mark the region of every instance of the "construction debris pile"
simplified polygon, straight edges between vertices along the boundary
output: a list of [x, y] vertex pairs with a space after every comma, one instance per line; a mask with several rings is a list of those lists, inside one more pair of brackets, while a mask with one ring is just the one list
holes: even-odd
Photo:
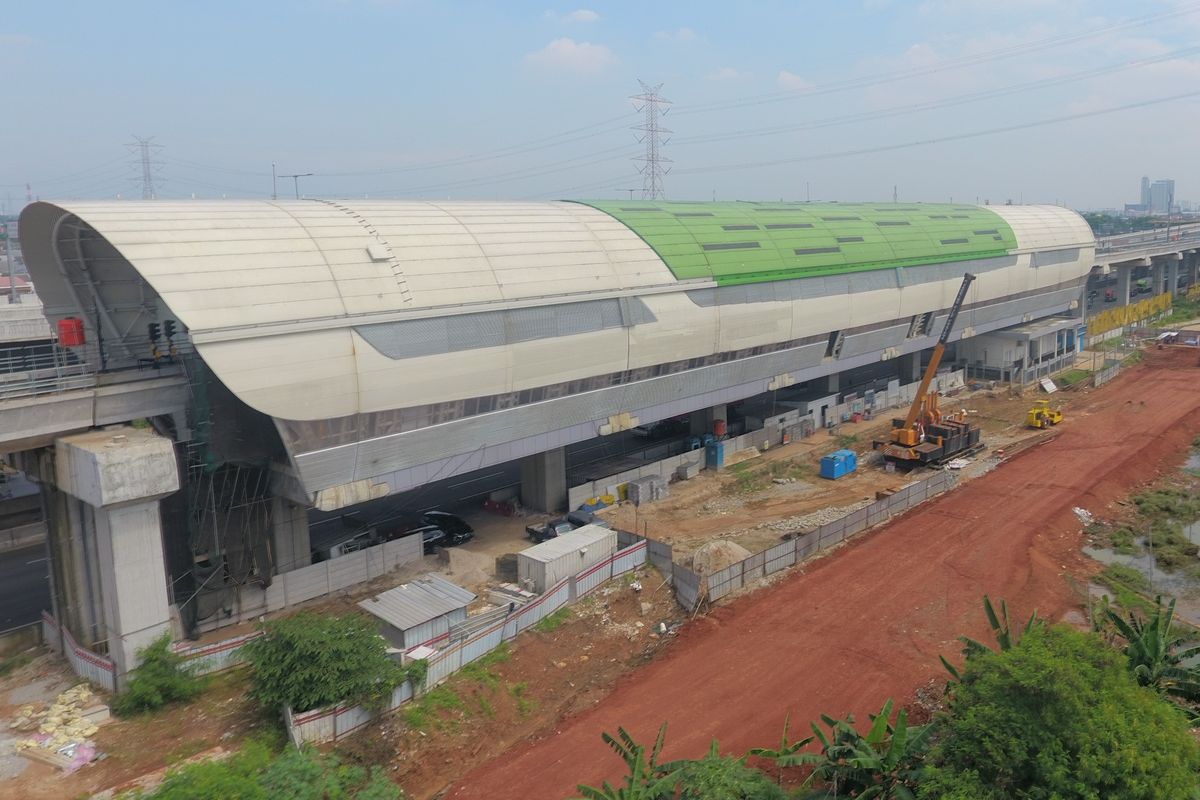
[[98, 726], [109, 718], [108, 707], [98, 701], [87, 684], [80, 684], [60, 694], [48, 708], [41, 704], [24, 705], [9, 726], [21, 733], [36, 731], [32, 736], [17, 741], [14, 748], [25, 757], [53, 765], [69, 773], [94, 760], [99, 754], [91, 737], [98, 731]]

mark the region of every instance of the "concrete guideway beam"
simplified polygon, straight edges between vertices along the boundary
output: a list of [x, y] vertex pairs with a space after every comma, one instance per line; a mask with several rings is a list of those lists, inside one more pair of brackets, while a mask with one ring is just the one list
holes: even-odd
[[[85, 559], [84, 579], [95, 583], [73, 595], [90, 599], [91, 606], [82, 618], [102, 621], [110, 657], [115, 664], [118, 688], [127, 685], [129, 671], [137, 665], [137, 651], [170, 630], [170, 611], [163, 554], [159, 501], [180, 488], [174, 445], [169, 440], [147, 430], [121, 427], [58, 438], [55, 447], [55, 489], [78, 502], [54, 504], [68, 510], [68, 519], [51, 521], [60, 534], [69, 531], [66, 540], [94, 553], [94, 559]], [[93, 640], [95, 633], [82, 638]], [[58, 556], [52, 545], [52, 558]]]

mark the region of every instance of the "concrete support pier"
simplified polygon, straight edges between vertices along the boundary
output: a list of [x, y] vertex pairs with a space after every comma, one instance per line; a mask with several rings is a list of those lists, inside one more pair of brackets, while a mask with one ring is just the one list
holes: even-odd
[[136, 652], [171, 629], [158, 500], [180, 489], [173, 443], [149, 430], [124, 427], [62, 437], [56, 441], [54, 456], [54, 513], [67, 515], [52, 521], [52, 550], [54, 559], [65, 546], [76, 554], [75, 568], [59, 576], [61, 580], [84, 583], [65, 593], [75, 598], [79, 606], [71, 613], [59, 613], [65, 624], [86, 624], [79, 641], [107, 642], [108, 655], [115, 664], [118, 689], [127, 685], [129, 672], [137, 665]]
[[527, 508], [553, 513], [567, 510], [566, 459], [565, 449], [560, 447], [542, 453], [522, 458], [520, 464], [520, 496], [522, 505]]

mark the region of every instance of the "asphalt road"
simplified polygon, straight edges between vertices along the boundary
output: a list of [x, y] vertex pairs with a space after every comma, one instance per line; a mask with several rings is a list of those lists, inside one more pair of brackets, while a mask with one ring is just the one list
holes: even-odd
[[50, 590], [45, 545], [39, 544], [0, 554], [0, 631], [31, 623], [39, 619], [41, 610], [50, 608]]

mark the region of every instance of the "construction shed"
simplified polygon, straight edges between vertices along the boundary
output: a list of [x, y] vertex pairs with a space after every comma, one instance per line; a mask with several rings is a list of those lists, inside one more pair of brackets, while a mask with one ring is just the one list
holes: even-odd
[[518, 582], [523, 587], [542, 594], [563, 579], [576, 574], [611, 557], [618, 548], [616, 531], [596, 525], [588, 525], [525, 550], [518, 554]]
[[466, 621], [468, 605], [476, 599], [475, 594], [434, 574], [429, 574], [360, 602], [358, 606], [382, 621], [381, 633], [393, 647], [406, 651], [423, 644], [433, 643], [448, 635], [451, 624]]

